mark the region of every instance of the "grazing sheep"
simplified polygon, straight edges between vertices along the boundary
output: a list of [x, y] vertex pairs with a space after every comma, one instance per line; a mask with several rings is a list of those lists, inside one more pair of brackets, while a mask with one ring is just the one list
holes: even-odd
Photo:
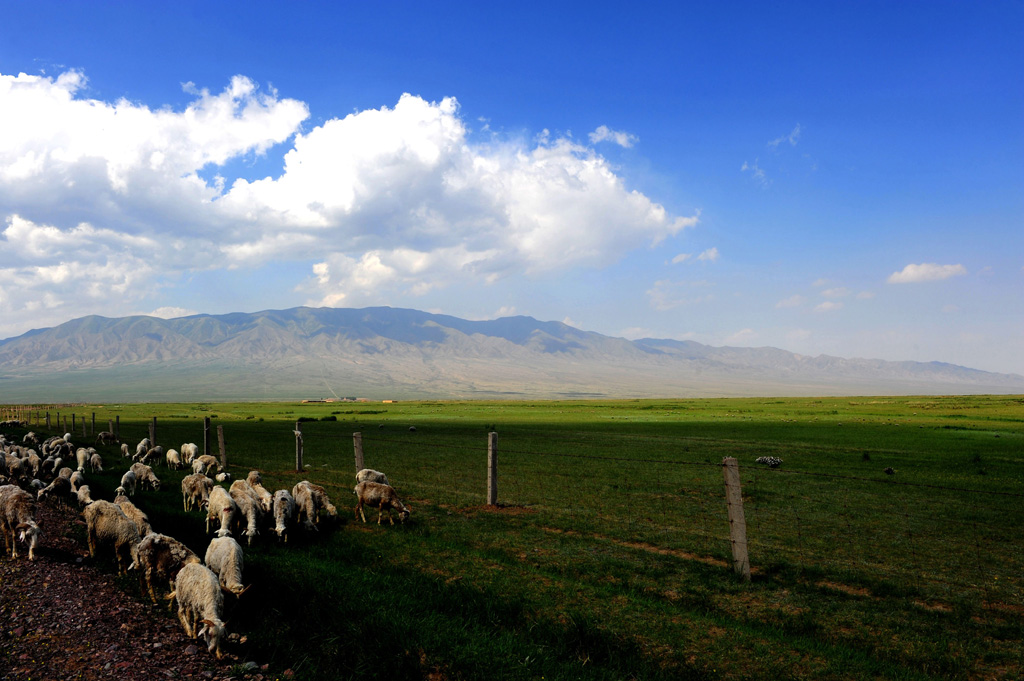
[[133, 550], [133, 568], [140, 572], [140, 580], [144, 581], [154, 604], [158, 602], [155, 586], [158, 582], [167, 582], [172, 592], [174, 580], [184, 565], [201, 562], [199, 556], [181, 542], [169, 536], [153, 532], [146, 535]]
[[84, 507], [90, 505], [94, 501], [91, 497], [91, 491], [89, 485], [83, 485], [77, 489], [77, 498], [80, 506]]
[[33, 477], [38, 477], [42, 466], [42, 460], [34, 450], [28, 450], [28, 453], [24, 460], [24, 462]]
[[357, 484], [366, 481], [375, 482], [388, 485], [390, 484], [385, 473], [371, 469], [363, 469], [356, 473], [356, 480]]
[[67, 478], [57, 477], [45, 488], [39, 491], [36, 498], [41, 502], [52, 497], [57, 503], [65, 508], [69, 506], [71, 497], [75, 494], [75, 489]]
[[41, 480], [34, 478], [29, 483], [29, 487], [37, 493], [43, 489], [47, 487], [46, 483]]
[[183, 499], [183, 507], [186, 512], [194, 508], [200, 510], [208, 507], [209, 501], [209, 497], [213, 487], [213, 481], [209, 478], [200, 474], [191, 474], [183, 478], [181, 482], [181, 488]]
[[115, 504], [120, 507], [124, 514], [136, 525], [140, 537], [144, 537], [153, 531], [147, 514], [136, 506], [125, 496], [120, 494], [113, 499]]
[[410, 511], [400, 499], [395, 491], [391, 486], [372, 482], [361, 482], [355, 486], [354, 490], [357, 496], [356, 517], [362, 517], [363, 523], [367, 522], [362, 508], [366, 505], [379, 508], [378, 523], [379, 525], [386, 509], [390, 521], [393, 526], [394, 522], [391, 512], [392, 509], [399, 511], [399, 519], [403, 522], [410, 516]]
[[145, 454], [149, 450], [151, 446], [151, 441], [147, 438], [145, 438], [138, 443], [134, 457], [137, 460]]
[[215, 476], [215, 480], [222, 483], [225, 482], [232, 482], [232, 476], [230, 472], [222, 471]]
[[[171, 596], [178, 602], [178, 616], [187, 635], [192, 638], [202, 637], [208, 646], [208, 651], [214, 653], [219, 660], [222, 655], [220, 644], [226, 633], [225, 625], [222, 620], [223, 610], [223, 596], [217, 576], [208, 568], [200, 563], [189, 563], [181, 569], [173, 582], [173, 590]], [[202, 629], [196, 629], [199, 623], [203, 624]]]
[[69, 480], [71, 487], [71, 492], [77, 492], [78, 487], [85, 484], [85, 477], [81, 471], [76, 471], [71, 474]]
[[76, 451], [77, 467], [77, 471], [84, 472], [87, 465], [89, 465], [90, 455], [89, 451], [84, 448], [78, 448]]
[[138, 463], [147, 464], [156, 463], [156, 462], [165, 458], [165, 450], [163, 446], [157, 445], [147, 450], [142, 456], [137, 459]]
[[70, 481], [74, 471], [70, 467], [66, 467], [66, 466], [59, 469], [58, 473], [58, 477], [62, 477]]
[[[327, 512], [328, 516], [332, 519], [337, 519], [337, 509], [331, 502], [324, 488], [318, 484], [309, 483], [309, 488], [316, 499], [319, 508]], [[313, 520], [319, 523], [319, 517]]]
[[273, 509], [275, 524], [275, 530], [279, 539], [287, 543], [288, 537], [288, 531], [295, 518], [296, 506], [293, 496], [286, 490], [282, 489], [275, 492], [273, 499]]
[[102, 456], [98, 453], [93, 453], [90, 457], [90, 465], [91, 471], [95, 473], [103, 471], [102, 462]]
[[141, 462], [132, 463], [130, 470], [135, 473], [138, 483], [145, 489], [147, 486], [154, 491], [159, 491], [161, 483], [153, 471], [151, 467]]
[[205, 564], [217, 575], [222, 589], [232, 593], [239, 597], [250, 588], [242, 585], [242, 574], [244, 567], [243, 550], [236, 540], [223, 530], [224, 534], [212, 540], [207, 549], [205, 556]]
[[246, 481], [256, 494], [259, 499], [261, 507], [265, 513], [269, 513], [273, 512], [273, 496], [262, 484], [262, 479], [259, 471], [255, 470], [249, 472]]
[[26, 444], [39, 445], [38, 437], [35, 432], [29, 431], [24, 435], [22, 440], [22, 444]]
[[120, 449], [122, 457], [126, 458], [130, 457], [130, 451], [128, 446], [126, 443], [122, 443]]
[[183, 443], [180, 448], [180, 454], [185, 464], [191, 465], [192, 462], [199, 454], [198, 446], [194, 443]]
[[124, 574], [133, 561], [131, 556], [133, 547], [139, 543], [140, 539], [137, 525], [126, 516], [121, 507], [114, 503], [103, 500], [97, 500], [87, 506], [83, 512], [87, 527], [87, 538], [90, 554], [94, 559], [101, 546], [112, 546], [117, 561], [119, 574]]
[[177, 470], [182, 467], [182, 462], [178, 451], [170, 448], [166, 453], [165, 457], [167, 468]]
[[102, 431], [97, 434], [95, 444], [117, 444], [119, 441], [115, 434], [111, 432], [107, 431]]
[[0, 528], [3, 532], [6, 550], [12, 558], [17, 558], [17, 541], [27, 542], [29, 547], [28, 554], [29, 560], [34, 560], [36, 548], [40, 534], [40, 530], [34, 518], [35, 514], [35, 501], [31, 494], [13, 485], [0, 486]]
[[244, 480], [235, 480], [229, 490], [229, 494], [236, 504], [240, 513], [246, 519], [247, 525], [244, 533], [250, 546], [258, 533], [258, 525], [263, 516], [263, 512], [259, 497], [253, 488]]
[[318, 500], [311, 488], [312, 484], [308, 481], [301, 481], [294, 486], [291, 493], [296, 505], [296, 521], [302, 524], [308, 530], [318, 531], [316, 524], [318, 520], [319, 510]]
[[133, 470], [128, 470], [123, 475], [120, 482], [120, 486], [117, 490], [118, 493], [125, 493], [129, 496], [134, 496], [136, 491], [137, 481], [137, 476]]
[[239, 514], [238, 506], [224, 487], [214, 486], [210, 493], [207, 511], [207, 521], [206, 530], [208, 535], [212, 530], [212, 523], [216, 522], [219, 529], [231, 530]]
[[192, 464], [193, 473], [200, 473], [207, 475], [215, 467], [219, 470], [221, 468], [216, 458], [211, 455], [202, 455], [193, 459]]

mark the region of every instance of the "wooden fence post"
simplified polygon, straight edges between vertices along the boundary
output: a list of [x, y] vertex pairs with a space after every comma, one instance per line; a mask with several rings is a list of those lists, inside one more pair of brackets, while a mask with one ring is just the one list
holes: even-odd
[[365, 468], [364, 461], [364, 457], [361, 432], [355, 432], [353, 435], [353, 439], [355, 462], [356, 473]]
[[498, 494], [497, 493], [497, 458], [498, 454], [497, 445], [497, 432], [490, 432], [488, 436], [488, 459], [487, 482], [487, 504], [492, 506], [497, 505]]
[[150, 448], [154, 448], [157, 444], [156, 439], [156, 435], [157, 417], [154, 416], [149, 426], [149, 430]]
[[726, 491], [726, 495], [734, 571], [746, 581], [750, 581], [751, 577], [742, 498], [738, 462], [735, 457], [725, 457], [723, 461], [723, 469]]
[[226, 454], [226, 447], [223, 426], [218, 424], [217, 429], [218, 441], [221, 466], [222, 471], [226, 469], [227, 465]]
[[96, 434], [95, 427], [96, 420], [96, 416], [95, 412], [92, 412], [91, 417], [91, 429], [90, 433], [91, 435], [95, 435]]
[[73, 411], [71, 418], [72, 418], [72, 424], [71, 431], [69, 432], [74, 432], [76, 428], [76, 415]]
[[45, 414], [46, 430], [49, 431], [51, 430], [51, 421], [50, 412], [47, 410]]
[[119, 443], [120, 441], [120, 416], [116, 414], [115, 419], [115, 426], [114, 433], [116, 438]]
[[303, 472], [303, 452], [302, 429], [301, 431], [302, 424], [299, 420], [295, 424], [294, 434], [296, 439], [296, 472]]

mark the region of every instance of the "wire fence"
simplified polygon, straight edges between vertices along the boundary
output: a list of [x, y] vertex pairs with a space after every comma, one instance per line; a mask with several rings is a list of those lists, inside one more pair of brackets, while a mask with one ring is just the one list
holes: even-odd
[[[750, 562], [755, 575], [795, 569], [820, 582], [884, 594], [888, 585], [914, 586], [926, 597], [954, 601], [972, 592], [994, 607], [1024, 607], [1024, 545], [1016, 519], [1024, 505], [1024, 493], [1011, 489], [988, 489], [784, 467], [772, 469], [754, 463], [757, 454], [774, 453], [771, 445], [695, 437], [658, 437], [577, 431], [501, 437], [498, 447], [498, 506], [536, 515], [543, 527], [725, 567], [731, 564], [731, 544], [721, 461], [725, 455], [739, 458]], [[486, 433], [426, 434], [389, 426], [386, 430], [363, 429], [361, 435], [365, 466], [383, 471], [407, 501], [457, 510], [487, 505]], [[295, 432], [272, 423], [232, 423], [225, 426], [229, 465], [317, 480], [335, 494], [346, 494], [354, 483], [353, 436], [350, 423], [302, 422], [303, 471], [295, 471]], [[203, 443], [203, 427], [195, 421], [168, 421], [159, 423], [157, 440], [172, 448], [188, 441]], [[149, 436], [149, 423], [120, 424], [122, 442], [133, 442]]]

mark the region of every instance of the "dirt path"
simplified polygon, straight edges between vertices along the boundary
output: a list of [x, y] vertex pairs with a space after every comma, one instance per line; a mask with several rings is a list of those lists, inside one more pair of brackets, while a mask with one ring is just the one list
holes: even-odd
[[[27, 550], [19, 546], [19, 558], [0, 557], [0, 679], [43, 681], [57, 679], [139, 681], [165, 678], [215, 680], [234, 678], [242, 674], [242, 663], [232, 654], [219, 661], [200, 642], [187, 639], [176, 617], [168, 617], [154, 606], [125, 591], [106, 566], [98, 566], [89, 558], [87, 549], [72, 537], [75, 523], [84, 523], [75, 511], [55, 510], [40, 504], [36, 515], [43, 532], [34, 562], [27, 561]], [[251, 668], [244, 678], [259, 681], [264, 677], [258, 668]]]

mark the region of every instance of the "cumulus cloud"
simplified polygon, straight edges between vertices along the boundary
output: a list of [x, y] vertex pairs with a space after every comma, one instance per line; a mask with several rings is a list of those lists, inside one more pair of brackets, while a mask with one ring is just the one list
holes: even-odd
[[[238, 75], [220, 92], [185, 84], [193, 100], [180, 111], [123, 100], [111, 102], [85, 98], [87, 79], [81, 71], [68, 71], [56, 77], [0, 74], [0, 129], [19, 131], [17, 135], [0, 135], [0, 225], [7, 225], [0, 261], [0, 285], [28, 284], [41, 305], [68, 305], [59, 284], [73, 280], [92, 291], [122, 292], [135, 305], [188, 270], [249, 267], [284, 261], [310, 263], [309, 277], [300, 286], [310, 304], [373, 302], [397, 294], [419, 295], [451, 285], [486, 284], [502, 278], [609, 266], [634, 249], [654, 246], [699, 222], [699, 216], [677, 216], [627, 184], [594, 148], [548, 132], [531, 142], [492, 136], [485, 144], [471, 141], [454, 97], [433, 102], [405, 93], [393, 107], [364, 110], [305, 129], [308, 106]], [[288, 144], [280, 173], [261, 179], [227, 178], [226, 163]], [[590, 136], [591, 145], [607, 141], [629, 147], [636, 137], [602, 126]], [[0, 313], [11, 314], [10, 296], [0, 292]]]
[[624, 132], [611, 130], [606, 126], [602, 125], [588, 135], [592, 145], [605, 141], [610, 141], [625, 148], [630, 148], [639, 140], [636, 136], [632, 134]]
[[908, 264], [904, 269], [889, 276], [888, 283], [914, 283], [943, 280], [953, 277], [968, 274], [966, 269], [962, 264], [943, 265], [932, 263], [923, 263], [921, 264]]

